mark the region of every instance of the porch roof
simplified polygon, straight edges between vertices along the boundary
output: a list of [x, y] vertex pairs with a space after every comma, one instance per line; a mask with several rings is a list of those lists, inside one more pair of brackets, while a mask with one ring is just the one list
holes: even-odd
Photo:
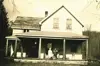
[[7, 36], [4, 38], [11, 40], [21, 40], [19, 39], [15, 36]]
[[15, 36], [22, 37], [45, 37], [43, 38], [47, 37], [50, 38], [48, 37], [55, 38], [78, 38], [87, 39], [89, 37], [87, 36], [81, 35], [70, 32], [53, 32], [49, 31], [51, 32], [45, 31], [35, 31], [33, 32], [20, 33]]

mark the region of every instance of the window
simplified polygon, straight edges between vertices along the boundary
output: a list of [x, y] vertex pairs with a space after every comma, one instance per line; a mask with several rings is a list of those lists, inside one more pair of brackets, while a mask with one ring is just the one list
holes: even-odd
[[48, 50], [50, 48], [52, 48], [52, 43], [48, 43], [47, 46]]
[[23, 32], [26, 33], [24, 32], [29, 32], [29, 29], [24, 29]]
[[72, 19], [68, 18], [66, 21], [66, 28], [67, 30], [71, 30], [72, 28]]
[[54, 18], [53, 21], [53, 27], [54, 29], [58, 29], [59, 27], [59, 18]]

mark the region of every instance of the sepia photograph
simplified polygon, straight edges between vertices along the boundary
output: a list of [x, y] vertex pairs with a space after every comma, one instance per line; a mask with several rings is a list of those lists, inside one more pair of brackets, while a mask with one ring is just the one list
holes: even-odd
[[100, 19], [100, 0], [0, 0], [0, 66], [100, 66]]

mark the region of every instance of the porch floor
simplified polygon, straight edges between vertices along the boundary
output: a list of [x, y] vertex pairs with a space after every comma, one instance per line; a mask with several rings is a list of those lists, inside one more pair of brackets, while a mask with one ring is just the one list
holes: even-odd
[[70, 64], [74, 64], [78, 65], [76, 64], [81, 65], [87, 65], [88, 63], [88, 61], [84, 60], [50, 60], [42, 59], [44, 60], [38, 59], [14, 59], [15, 62], [22, 62], [29, 63], [27, 62], [35, 63], [39, 63], [37, 62], [41, 63], [45, 62], [46, 63], [59, 63]]

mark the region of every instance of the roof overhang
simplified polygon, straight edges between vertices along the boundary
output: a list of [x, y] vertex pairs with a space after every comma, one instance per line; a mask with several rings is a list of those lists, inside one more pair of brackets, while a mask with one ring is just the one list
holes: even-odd
[[36, 31], [32, 32], [20, 33], [15, 36], [20, 37], [24, 37], [25, 38], [32, 37], [45, 38], [62, 38], [69, 39], [67, 38], [71, 39], [69, 38], [76, 39], [88, 39], [88, 36], [81, 35], [70, 32], [55, 32], [41, 31]]
[[6, 36], [6, 39], [13, 40], [21, 40], [15, 36]]

